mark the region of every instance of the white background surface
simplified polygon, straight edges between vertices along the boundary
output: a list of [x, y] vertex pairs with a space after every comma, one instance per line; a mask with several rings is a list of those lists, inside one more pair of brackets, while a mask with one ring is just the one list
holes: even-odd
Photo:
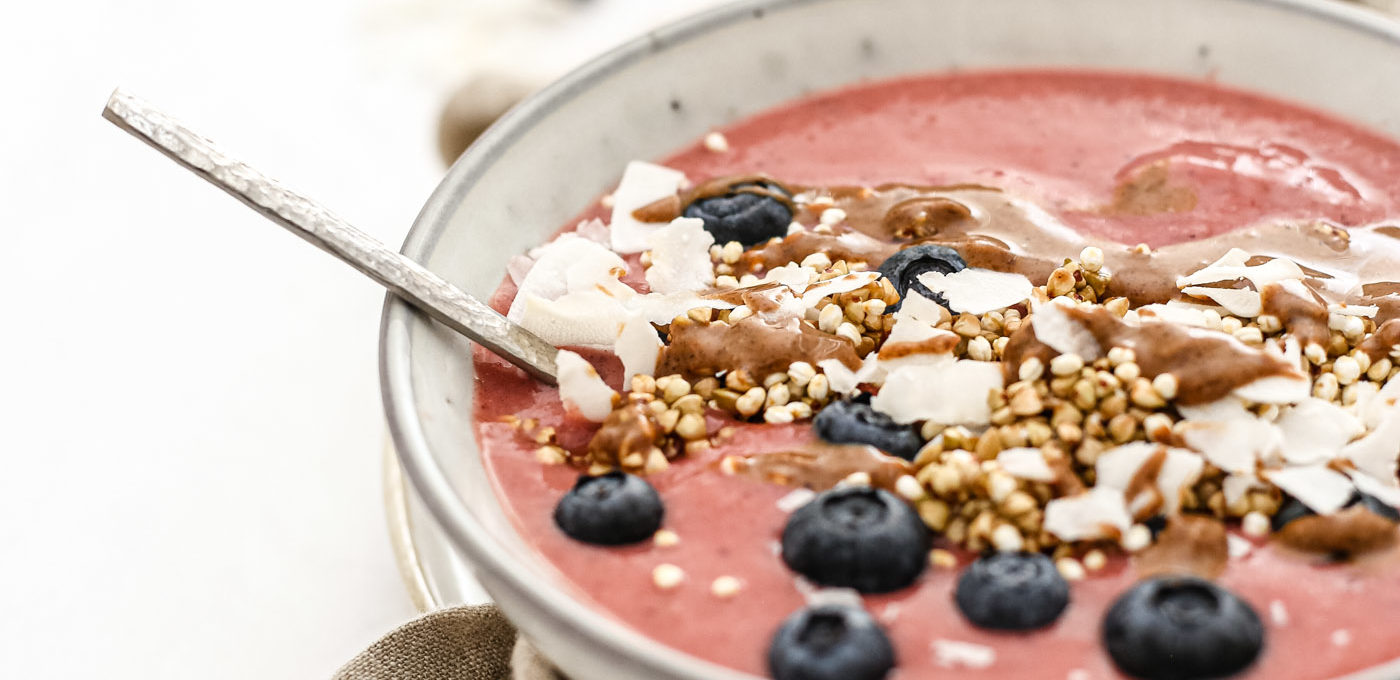
[[[281, 230], [99, 118], [102, 104], [117, 84], [151, 101], [244, 159], [389, 243], [397, 244], [441, 174], [433, 136], [439, 104], [464, 73], [505, 53], [546, 74], [688, 4], [605, 2], [572, 25], [558, 23], [564, 0], [381, 0], [93, 1], [8, 3], [0, 17], [0, 280], [5, 303], [0, 335], [0, 581], [0, 675], [29, 678], [323, 678], [384, 632], [413, 616], [385, 535], [379, 461], [384, 432], [377, 385], [376, 338], [382, 295], [373, 283]], [[569, 28], [570, 39], [549, 39], [552, 51], [540, 52], [539, 34]], [[521, 8], [544, 28], [519, 29]]]

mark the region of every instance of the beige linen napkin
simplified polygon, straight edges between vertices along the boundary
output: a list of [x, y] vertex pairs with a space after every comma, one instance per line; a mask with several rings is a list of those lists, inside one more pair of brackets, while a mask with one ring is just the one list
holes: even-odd
[[493, 604], [458, 607], [431, 612], [390, 632], [344, 666], [334, 675], [334, 680], [559, 680], [551, 666], [524, 640], [518, 640], [515, 629]]

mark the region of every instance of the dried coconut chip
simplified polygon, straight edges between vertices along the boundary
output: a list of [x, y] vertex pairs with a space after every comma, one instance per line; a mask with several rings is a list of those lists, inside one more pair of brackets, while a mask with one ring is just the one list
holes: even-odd
[[666, 294], [687, 291], [698, 291], [711, 287], [714, 282], [714, 272], [708, 249], [714, 244], [714, 236], [705, 230], [703, 219], [681, 217], [647, 235], [646, 239], [651, 253], [650, 264], [645, 273], [649, 287], [653, 292]]
[[1332, 402], [1310, 397], [1293, 406], [1284, 409], [1276, 423], [1281, 435], [1281, 452], [1285, 461], [1293, 465], [1303, 465], [1326, 462], [1337, 456], [1343, 447], [1354, 438], [1365, 433], [1365, 428], [1357, 418]]
[[1347, 316], [1354, 316], [1368, 318], [1374, 318], [1379, 312], [1379, 307], [1374, 305], [1361, 305], [1331, 304], [1329, 307], [1329, 313]]
[[549, 301], [557, 299], [570, 291], [591, 290], [600, 285], [613, 294], [625, 294], [632, 291], [619, 281], [619, 276], [627, 271], [626, 265], [622, 258], [601, 245], [572, 233], [565, 233], [555, 240], [533, 251], [533, 264], [520, 282], [516, 300], [507, 316], [518, 323], [518, 307], [522, 298], [533, 296]]
[[803, 303], [806, 307], [814, 307], [822, 298], [858, 290], [878, 280], [880, 276], [879, 272], [873, 271], [863, 271], [859, 272], [853, 272], [815, 283], [806, 288], [801, 295]]
[[634, 315], [622, 323], [613, 352], [622, 360], [624, 381], [638, 374], [650, 376], [654, 374], [660, 351], [664, 345], [657, 331], [647, 319], [640, 315]]
[[602, 422], [613, 409], [614, 403], [618, 396], [600, 377], [592, 365], [575, 352], [560, 349], [556, 357], [557, 372], [560, 398], [564, 404], [577, 410], [583, 417], [595, 422]]
[[1204, 464], [1203, 457], [1192, 451], [1145, 442], [1136, 442], [1113, 448], [1101, 454], [1095, 464], [1096, 476], [1096, 486], [1115, 489], [1125, 493], [1144, 464], [1160, 451], [1165, 451], [1165, 457], [1154, 481], [1164, 501], [1164, 511], [1171, 516], [1179, 510], [1181, 490], [1198, 479]]
[[1298, 500], [1318, 514], [1331, 514], [1342, 508], [1352, 496], [1354, 485], [1347, 477], [1323, 465], [1298, 466], [1264, 472], [1270, 482]]
[[1192, 304], [1176, 304], [1169, 303], [1149, 305], [1135, 309], [1140, 318], [1147, 318], [1180, 325], [1202, 328], [1209, 328], [1207, 316], [1204, 310], [1211, 308]]
[[1132, 523], [1122, 491], [1105, 487], [1095, 487], [1078, 495], [1051, 500], [1045, 507], [1043, 528], [1065, 542], [1115, 538], [1128, 530]]
[[1260, 315], [1262, 311], [1262, 299], [1258, 292], [1244, 289], [1222, 288], [1214, 288], [1193, 286], [1181, 289], [1183, 293], [1193, 297], [1210, 299], [1234, 315], [1245, 318], [1254, 318]]
[[653, 202], [676, 194], [685, 178], [683, 173], [666, 167], [640, 161], [631, 161], [626, 167], [619, 185], [613, 194], [614, 203], [610, 221], [611, 243], [613, 251], [626, 254], [642, 252], [648, 248], [647, 236], [661, 227], [661, 225], [644, 223], [632, 216], [634, 211]]
[[1214, 402], [1196, 405], [1177, 405], [1177, 410], [1185, 421], [1203, 421], [1207, 422], [1246, 419], [1255, 417], [1246, 408], [1243, 401], [1234, 396], [1227, 396]]
[[828, 379], [829, 388], [832, 393], [844, 395], [855, 391], [860, 384], [874, 381], [880, 373], [879, 368], [874, 355], [869, 355], [863, 362], [861, 367], [857, 371], [852, 371], [840, 361], [835, 359], [828, 359], [817, 362], [817, 367], [821, 369]]
[[1369, 495], [1394, 508], [1400, 508], [1400, 487], [1393, 483], [1388, 484], [1364, 472], [1357, 470], [1349, 470], [1348, 474], [1358, 491]]
[[1298, 265], [1290, 260], [1279, 258], [1275, 258], [1257, 266], [1249, 266], [1245, 264], [1251, 256], [1248, 252], [1238, 249], [1232, 249], [1221, 259], [1188, 276], [1178, 278], [1177, 283], [1178, 288], [1233, 280], [1248, 279], [1259, 291], [1269, 284], [1289, 279], [1303, 279], [1306, 275]]
[[550, 344], [612, 349], [615, 344], [620, 326], [630, 314], [620, 300], [600, 291], [594, 290], [570, 293], [553, 300], [548, 300], [532, 295], [517, 296], [511, 310], [519, 313], [512, 319]]
[[1237, 397], [1246, 401], [1262, 404], [1288, 404], [1297, 403], [1310, 397], [1312, 383], [1307, 377], [1299, 376], [1272, 376], [1258, 379], [1235, 389], [1232, 394]]
[[889, 373], [880, 392], [871, 401], [872, 407], [901, 423], [929, 420], [945, 425], [986, 425], [990, 420], [990, 409], [987, 402], [987, 394], [1003, 387], [1001, 363], [961, 360], [949, 364], [900, 366]]
[[1400, 408], [1392, 406], [1387, 417], [1383, 418], [1375, 428], [1365, 436], [1344, 446], [1340, 455], [1354, 464], [1356, 468], [1378, 479], [1395, 479], [1397, 469], [1397, 457], [1400, 453]]
[[1062, 354], [1076, 354], [1087, 362], [1095, 361], [1103, 355], [1103, 350], [1092, 334], [1078, 322], [1065, 313], [1065, 309], [1074, 307], [1074, 303], [1062, 298], [1056, 298], [1047, 303], [1033, 305], [1030, 321], [1037, 340]]
[[930, 290], [943, 296], [952, 311], [979, 315], [1018, 304], [1030, 298], [1033, 288], [1031, 282], [1024, 275], [977, 268], [967, 268], [950, 274], [932, 271], [919, 275], [918, 280]]
[[1005, 472], [1011, 476], [1032, 481], [1053, 482], [1057, 476], [1047, 463], [1041, 450], [1037, 448], [1021, 447], [1002, 450], [997, 456], [996, 462]]
[[1180, 434], [1185, 444], [1204, 456], [1206, 460], [1228, 473], [1251, 472], [1256, 469], [1256, 461], [1274, 454], [1281, 446], [1281, 434], [1275, 425], [1250, 416], [1246, 418], [1236, 418], [1220, 421], [1191, 421], [1179, 427]]
[[937, 328], [931, 324], [911, 317], [906, 317], [896, 321], [890, 333], [875, 356], [885, 371], [892, 371], [902, 366], [917, 365], [945, 365], [955, 360], [954, 352], [960, 339], [955, 333]]
[[949, 313], [935, 302], [923, 296], [917, 292], [911, 290], [903, 300], [899, 310], [895, 312], [894, 317], [897, 323], [906, 319], [911, 319], [923, 322], [930, 325], [935, 325], [942, 321]]
[[1254, 489], [1267, 488], [1253, 472], [1240, 472], [1227, 475], [1222, 482], [1222, 490], [1227, 505], [1234, 504], [1244, 497], [1247, 492]]

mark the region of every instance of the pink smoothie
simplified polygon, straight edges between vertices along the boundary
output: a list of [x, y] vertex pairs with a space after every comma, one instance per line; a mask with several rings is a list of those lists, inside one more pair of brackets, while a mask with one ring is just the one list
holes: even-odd
[[[1200, 83], [1131, 75], [1061, 72], [1010, 72], [943, 75], [865, 85], [805, 99], [725, 128], [732, 151], [719, 155], [694, 144], [662, 162], [696, 179], [755, 172], [802, 184], [977, 183], [995, 186], [1036, 201], [1082, 231], [1124, 242], [1163, 245], [1235, 230], [1266, 218], [1323, 218], [1353, 226], [1400, 214], [1400, 144], [1338, 120], [1282, 102]], [[805, 603], [776, 549], [787, 514], [775, 503], [792, 489], [720, 473], [716, 462], [726, 454], [786, 450], [811, 437], [809, 424], [745, 425], [712, 411], [711, 430], [732, 425], [736, 433], [704, 455], [682, 459], [650, 478], [666, 503], [665, 527], [679, 536], [678, 545], [599, 548], [568, 539], [553, 524], [551, 511], [580, 471], [536, 462], [536, 443], [500, 419], [509, 415], [560, 424], [560, 445], [581, 451], [596, 426], [564, 413], [556, 393], [478, 348], [477, 437], [500, 499], [521, 532], [578, 596], [668, 646], [741, 670], [763, 675], [768, 640], [781, 620]], [[1334, 677], [1400, 656], [1400, 627], [1388, 624], [1388, 612], [1400, 610], [1400, 559], [1389, 553], [1358, 563], [1332, 565], [1259, 542], [1248, 556], [1232, 559], [1219, 582], [1252, 604], [1266, 624], [1266, 645], [1257, 663], [1240, 677], [1259, 679]], [[958, 571], [931, 567], [913, 586], [893, 594], [865, 597], [869, 609], [887, 627], [900, 659], [894, 678], [950, 677], [931, 651], [936, 638], [993, 646], [997, 661], [969, 677], [1064, 678], [1077, 669], [1090, 678], [1120, 678], [1099, 641], [1099, 623], [1108, 604], [1134, 582], [1134, 572], [1116, 560], [1106, 569], [1072, 585], [1071, 606], [1051, 628], [1027, 634], [993, 633], [970, 627], [959, 614], [950, 596]], [[1190, 186], [1193, 197], [1168, 209], [1139, 210], [1121, 188], [1153, 166], [1165, 169], [1165, 187]], [[681, 586], [663, 592], [652, 584], [652, 569], [663, 562], [679, 565], [687, 574]], [[719, 576], [735, 576], [744, 587], [727, 600], [711, 594], [710, 583]], [[515, 291], [508, 281], [492, 302], [504, 311]], [[609, 382], [619, 387], [616, 365], [592, 353], [595, 363], [614, 367]], [[1171, 190], [1152, 199], [1172, 200]]]

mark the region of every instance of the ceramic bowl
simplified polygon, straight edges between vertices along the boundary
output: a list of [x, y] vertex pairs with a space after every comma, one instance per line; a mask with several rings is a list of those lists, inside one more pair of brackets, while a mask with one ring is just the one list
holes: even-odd
[[[744, 2], [670, 25], [616, 48], [529, 99], [491, 128], [452, 168], [422, 210], [402, 251], [478, 297], [487, 297], [503, 279], [507, 258], [542, 242], [614, 183], [628, 160], [659, 158], [716, 127], [802, 95], [859, 81], [941, 70], [1017, 67], [1083, 67], [1136, 70], [1214, 81], [1312, 105], [1400, 138], [1400, 25], [1378, 14], [1327, 0], [772, 0]], [[472, 434], [474, 378], [469, 343], [390, 296], [383, 313], [381, 352], [382, 386], [389, 423], [401, 461], [416, 489], [487, 591], [540, 650], [576, 680], [748, 677], [669, 649], [575, 599], [512, 529], [487, 479]], [[1400, 677], [1393, 667], [1356, 677]]]

